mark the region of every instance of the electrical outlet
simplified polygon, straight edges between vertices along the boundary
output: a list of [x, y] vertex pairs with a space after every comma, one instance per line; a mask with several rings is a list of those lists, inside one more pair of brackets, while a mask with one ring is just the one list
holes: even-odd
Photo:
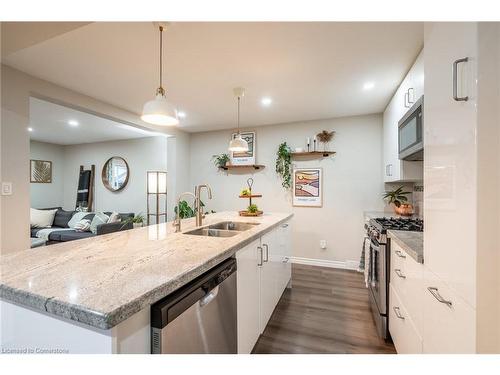
[[320, 248], [324, 250], [325, 249], [327, 248], [327, 241], [325, 240], [320, 240]]
[[1, 195], [6, 196], [8, 195], [12, 195], [12, 183], [10, 182], [2, 182], [1, 187], [2, 187], [1, 191]]

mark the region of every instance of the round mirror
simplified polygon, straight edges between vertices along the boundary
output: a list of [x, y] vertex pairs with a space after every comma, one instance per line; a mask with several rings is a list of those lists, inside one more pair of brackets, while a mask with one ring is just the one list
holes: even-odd
[[102, 170], [102, 180], [105, 187], [109, 190], [113, 192], [117, 192], [123, 189], [127, 184], [129, 177], [129, 168], [127, 162], [123, 158], [119, 157], [111, 157], [105, 164]]

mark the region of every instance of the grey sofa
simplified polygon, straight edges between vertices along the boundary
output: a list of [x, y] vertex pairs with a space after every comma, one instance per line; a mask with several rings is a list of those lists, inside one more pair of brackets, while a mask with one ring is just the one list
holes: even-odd
[[[50, 233], [47, 244], [51, 244], [93, 237], [104, 234], [116, 232], [133, 228], [133, 223], [122, 223], [128, 218], [134, 217], [134, 213], [120, 213], [120, 215], [122, 222], [101, 224], [97, 226], [96, 234], [89, 232], [79, 232], [75, 230], [68, 230], [54, 231]], [[52, 227], [52, 229], [63, 228], [69, 228], [68, 223], [75, 213], [75, 211], [66, 211], [59, 207], [52, 208], [42, 208], [45, 210], [50, 210], [57, 209]], [[31, 228], [31, 238], [37, 238], [36, 233], [44, 228]], [[83, 218], [91, 220], [95, 215], [94, 213], [90, 213]], [[111, 215], [111, 212], [105, 212], [106, 215]]]

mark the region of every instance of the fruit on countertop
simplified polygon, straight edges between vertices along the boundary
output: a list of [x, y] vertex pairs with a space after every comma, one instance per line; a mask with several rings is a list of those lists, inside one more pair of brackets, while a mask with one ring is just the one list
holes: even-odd
[[243, 189], [240, 194], [242, 196], [247, 196], [251, 195], [251, 191], [248, 189]]

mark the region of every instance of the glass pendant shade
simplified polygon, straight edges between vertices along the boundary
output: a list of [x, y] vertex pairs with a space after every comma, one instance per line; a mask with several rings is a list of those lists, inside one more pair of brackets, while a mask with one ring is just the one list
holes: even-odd
[[245, 152], [249, 150], [249, 147], [247, 142], [242, 138], [240, 133], [238, 133], [235, 138], [230, 141], [228, 150], [232, 152]]
[[151, 124], [165, 126], [171, 126], [178, 125], [179, 123], [176, 112], [172, 105], [167, 101], [164, 95], [158, 94], [154, 99], [145, 103], [143, 107], [143, 113], [141, 119], [146, 122]]

